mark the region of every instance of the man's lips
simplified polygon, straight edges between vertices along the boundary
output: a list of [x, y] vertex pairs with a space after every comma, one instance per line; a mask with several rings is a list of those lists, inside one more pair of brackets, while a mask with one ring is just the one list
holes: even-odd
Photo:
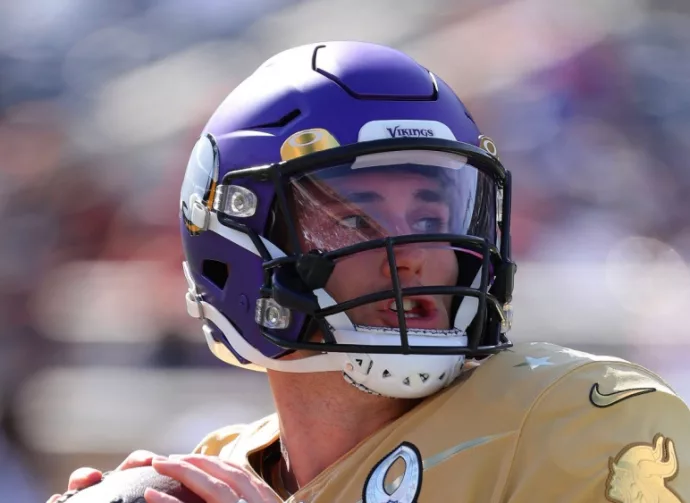
[[441, 313], [434, 298], [430, 296], [412, 296], [410, 297], [403, 297], [403, 306], [398, 306], [394, 299], [389, 299], [377, 303], [377, 314], [381, 319], [383, 325], [388, 327], [399, 328], [399, 310], [404, 311], [405, 321], [408, 328], [433, 329], [441, 329]]

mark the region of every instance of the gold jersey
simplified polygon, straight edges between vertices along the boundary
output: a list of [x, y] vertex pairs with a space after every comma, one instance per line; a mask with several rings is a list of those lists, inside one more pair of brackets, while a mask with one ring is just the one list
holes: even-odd
[[[612, 357], [601, 357], [545, 343], [525, 343], [493, 356], [465, 374], [449, 388], [425, 400], [419, 406], [368, 438], [292, 496], [280, 494], [288, 503], [438, 503], [443, 502], [520, 503], [650, 502], [661, 503], [690, 502], [690, 409], [657, 375], [640, 366]], [[276, 455], [279, 436], [277, 416], [272, 415], [252, 424], [221, 429], [207, 436], [194, 452], [218, 456], [244, 465], [248, 470], [261, 472], [262, 452]]]

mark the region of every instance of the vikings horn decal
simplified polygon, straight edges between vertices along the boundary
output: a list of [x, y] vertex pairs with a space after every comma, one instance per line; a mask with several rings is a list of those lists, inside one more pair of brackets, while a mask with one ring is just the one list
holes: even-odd
[[189, 159], [182, 185], [180, 199], [180, 210], [186, 226], [190, 233], [194, 235], [204, 230], [208, 212], [212, 208], [218, 179], [219, 165], [218, 149], [214, 138], [210, 135], [204, 135], [197, 140]]
[[609, 465], [610, 471], [606, 486], [606, 498], [610, 501], [616, 503], [626, 503], [635, 501], [646, 502], [671, 503], [682, 503], [680, 498], [667, 484], [678, 472], [678, 464], [673, 441], [658, 433], [651, 444], [643, 443], [637, 443], [626, 446], [615, 459], [611, 459]]
[[[417, 447], [408, 442], [403, 442], [397, 448], [376, 464], [367, 478], [363, 492], [362, 503], [387, 503], [391, 502], [402, 503], [416, 503], [421, 490], [423, 469], [421, 455]], [[402, 474], [396, 476], [402, 470]]]

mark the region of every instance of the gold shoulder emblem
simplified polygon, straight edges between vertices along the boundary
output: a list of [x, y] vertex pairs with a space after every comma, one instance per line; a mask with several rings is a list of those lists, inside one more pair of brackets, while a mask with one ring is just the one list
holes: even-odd
[[615, 459], [611, 458], [609, 462], [609, 475], [606, 486], [606, 498], [610, 501], [616, 503], [631, 503], [635, 502], [644, 503], [682, 503], [680, 497], [666, 485], [678, 473], [678, 464], [673, 441], [658, 433], [651, 444], [645, 443], [634, 443], [627, 446], [621, 451]]

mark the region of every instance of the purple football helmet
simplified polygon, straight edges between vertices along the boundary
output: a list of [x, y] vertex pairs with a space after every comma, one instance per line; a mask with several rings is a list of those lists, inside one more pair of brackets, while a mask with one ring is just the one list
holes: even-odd
[[209, 120], [190, 157], [181, 192], [180, 222], [185, 256], [184, 271], [190, 288], [186, 296], [189, 314], [202, 320], [208, 347], [223, 361], [246, 368], [299, 372], [341, 371], [346, 380], [365, 392], [407, 398], [427, 396], [450, 384], [460, 373], [467, 358], [480, 358], [512, 346], [506, 335], [510, 327], [513, 280], [516, 268], [510, 257], [510, 173], [501, 166], [494, 141], [482, 135], [461, 101], [444, 82], [402, 52], [379, 45], [357, 42], [330, 42], [294, 48], [272, 57], [228, 95]]

